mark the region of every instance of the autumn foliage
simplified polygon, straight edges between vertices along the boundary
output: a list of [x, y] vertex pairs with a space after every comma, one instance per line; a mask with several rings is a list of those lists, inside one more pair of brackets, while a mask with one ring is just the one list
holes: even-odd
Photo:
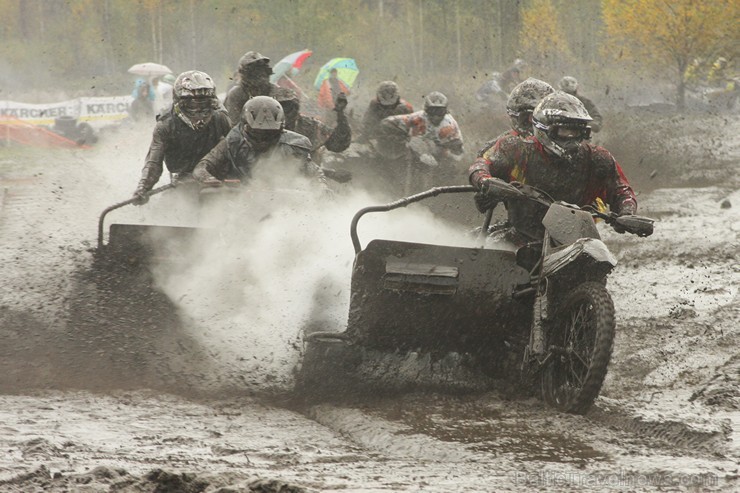
[[712, 58], [722, 55], [730, 58], [736, 54], [740, 44], [738, 24], [740, 20], [740, 2], [732, 0], [603, 0], [602, 5], [605, 28], [608, 36], [606, 46], [615, 59], [637, 60], [645, 69], [664, 70], [669, 73], [677, 88], [677, 103], [681, 108], [685, 102], [685, 72], [694, 58]]

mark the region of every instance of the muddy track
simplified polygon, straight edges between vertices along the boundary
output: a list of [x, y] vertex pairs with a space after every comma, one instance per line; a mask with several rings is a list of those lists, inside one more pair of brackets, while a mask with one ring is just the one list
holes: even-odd
[[[279, 379], [265, 385], [266, 367], [289, 365], [276, 354], [250, 364], [237, 358], [246, 349], [281, 334], [245, 331], [238, 317], [220, 331], [191, 318], [163, 293], [135, 275], [95, 272], [89, 246], [94, 245], [97, 214], [103, 206], [125, 197], [138, 172], [138, 155], [134, 169], [104, 167], [97, 161], [115, 151], [102, 149], [90, 156], [58, 155], [59, 165], [41, 175], [19, 172], [1, 177], [0, 233], [7, 241], [0, 252], [5, 277], [0, 302], [0, 378], [2, 421], [0, 444], [9, 454], [0, 461], [0, 491], [65, 491], [91, 484], [91, 491], [209, 491], [334, 491], [620, 491], [683, 490], [735, 491], [738, 479], [738, 345], [740, 338], [737, 249], [740, 199], [733, 178], [711, 187], [688, 189], [658, 188], [639, 197], [645, 214], [660, 217], [655, 236], [642, 240], [604, 231], [604, 238], [621, 262], [607, 283], [616, 306], [617, 330], [613, 356], [600, 397], [586, 417], [555, 413], [537, 398], [511, 390], [517, 383], [476, 374], [460, 356], [435, 361], [422, 357], [379, 355], [362, 369], [375, 386], [361, 398], [329, 399], [320, 404], [286, 403], [287, 391]], [[92, 192], [78, 176], [82, 166], [94, 166], [98, 173]], [[727, 175], [727, 155], [716, 154], [716, 169]], [[695, 155], [680, 171], [690, 183]], [[133, 209], [122, 216], [140, 221], [142, 210]], [[223, 336], [227, 345], [207, 344]], [[619, 475], [611, 486], [598, 482]], [[332, 293], [333, 302], [345, 295]]]

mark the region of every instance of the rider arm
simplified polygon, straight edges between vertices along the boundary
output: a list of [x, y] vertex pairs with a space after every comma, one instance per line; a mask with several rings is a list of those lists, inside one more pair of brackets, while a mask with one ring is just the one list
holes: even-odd
[[592, 174], [591, 183], [588, 190], [590, 195], [585, 203], [593, 203], [598, 197], [608, 204], [611, 210], [619, 214], [634, 214], [637, 210], [637, 204], [636, 197], [621, 167], [615, 159], [606, 149], [597, 146], [593, 148], [592, 161]]
[[404, 139], [409, 136], [409, 130], [412, 126], [411, 119], [406, 115], [395, 115], [384, 118], [380, 123], [382, 133], [387, 137], [400, 137]]
[[509, 139], [519, 139], [514, 136], [501, 139], [492, 146], [485, 150], [474, 162], [468, 170], [469, 176], [469, 182], [478, 189], [481, 189], [482, 181], [487, 178], [498, 178], [507, 182], [511, 181], [512, 172], [515, 164], [511, 147], [517, 142]]
[[[350, 145], [352, 136], [351, 131], [347, 117], [343, 111], [339, 111], [337, 114], [337, 125], [333, 131], [323, 123], [320, 123], [320, 131], [324, 145], [329, 151], [336, 152], [341, 152], [347, 149]], [[329, 134], [327, 139], [325, 136]]]
[[240, 121], [240, 117], [243, 105], [247, 101], [248, 97], [244, 92], [243, 88], [239, 85], [236, 85], [229, 90], [224, 100], [224, 104], [232, 127], [237, 125]]
[[195, 180], [202, 182], [209, 181], [215, 179], [222, 180], [226, 179], [230, 166], [230, 159], [228, 154], [227, 139], [221, 139], [216, 146], [207, 153], [198, 163], [195, 167], [192, 174]]
[[[441, 128], [438, 133], [438, 138], [436, 141], [436, 151], [434, 154], [436, 158], [448, 158], [457, 161], [461, 160], [464, 152], [462, 136], [459, 127], [453, 118], [451, 123]], [[451, 119], [451, 116], [447, 116]]]
[[163, 171], [163, 165], [165, 154], [167, 131], [165, 125], [158, 123], [155, 127], [153, 134], [152, 141], [146, 158], [146, 162], [142, 170], [141, 178], [138, 185], [138, 189], [144, 191], [150, 191], [160, 178]]

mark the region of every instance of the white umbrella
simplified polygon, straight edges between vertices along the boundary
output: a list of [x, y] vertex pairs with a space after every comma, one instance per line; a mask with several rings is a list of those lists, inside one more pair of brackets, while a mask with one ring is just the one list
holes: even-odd
[[172, 73], [172, 72], [168, 67], [164, 65], [151, 62], [142, 63], [136, 64], [129, 68], [128, 72], [132, 74], [146, 76], [161, 76]]

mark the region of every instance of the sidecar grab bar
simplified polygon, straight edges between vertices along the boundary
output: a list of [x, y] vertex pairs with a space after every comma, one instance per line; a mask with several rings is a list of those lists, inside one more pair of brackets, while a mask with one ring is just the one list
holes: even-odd
[[385, 212], [402, 207], [405, 207], [410, 204], [431, 197], [446, 193], [461, 193], [476, 192], [475, 186], [467, 185], [461, 185], [457, 186], [451, 186], [435, 187], [424, 192], [409, 196], [384, 205], [370, 206], [359, 210], [354, 216], [351, 223], [351, 230], [350, 232], [355, 254], [360, 252], [362, 248], [357, 232], [357, 225], [361, 217], [367, 213], [374, 212]]

